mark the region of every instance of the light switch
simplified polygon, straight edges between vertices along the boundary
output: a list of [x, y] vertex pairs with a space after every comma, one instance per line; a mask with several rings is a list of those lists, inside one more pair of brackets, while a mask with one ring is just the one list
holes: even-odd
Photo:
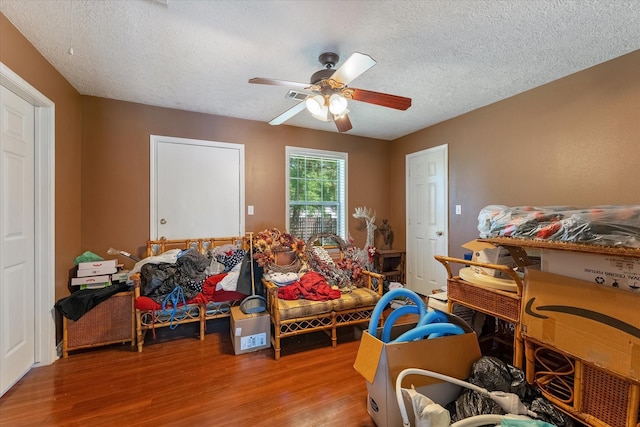
[[456, 205], [455, 207], [455, 211], [456, 215], [461, 215], [461, 205]]
[[248, 208], [248, 215], [253, 215], [254, 213], [254, 207], [253, 205], [249, 205]]

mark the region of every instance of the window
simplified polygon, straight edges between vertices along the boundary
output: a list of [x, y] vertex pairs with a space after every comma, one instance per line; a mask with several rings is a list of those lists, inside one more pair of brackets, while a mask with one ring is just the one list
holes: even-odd
[[306, 241], [312, 236], [318, 233], [332, 233], [346, 239], [346, 201], [347, 153], [297, 148], [293, 147], [286, 147], [287, 165], [287, 230], [293, 235]]

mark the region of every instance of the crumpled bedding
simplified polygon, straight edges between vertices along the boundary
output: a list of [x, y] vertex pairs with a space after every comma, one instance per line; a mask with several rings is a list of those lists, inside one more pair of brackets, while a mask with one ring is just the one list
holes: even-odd
[[334, 289], [329, 286], [324, 276], [316, 272], [311, 271], [304, 274], [299, 280], [288, 285], [284, 286], [278, 288], [278, 298], [288, 300], [305, 299], [317, 301], [326, 301], [341, 298], [341, 290]]
[[[236, 291], [238, 275], [228, 272], [208, 276], [211, 264], [218, 261], [200, 253], [195, 248], [172, 253], [175, 251], [168, 251], [159, 256], [149, 257], [137, 263], [132, 271], [139, 271], [141, 282], [141, 296], [151, 298], [156, 304], [165, 301], [170, 304], [171, 300], [170, 296], [178, 287], [187, 303], [196, 301], [205, 302], [212, 301], [216, 289], [232, 292]], [[175, 262], [171, 263], [165, 260], [171, 260], [175, 255]], [[205, 286], [206, 281], [211, 278], [210, 282]], [[207, 294], [202, 293], [206, 288]], [[213, 288], [209, 285], [213, 282]]]
[[141, 275], [141, 295], [145, 295], [158, 302], [162, 301], [177, 287], [181, 287], [185, 298], [188, 300], [193, 298], [202, 291], [202, 283], [206, 277], [204, 273], [205, 269], [209, 266], [210, 260], [205, 256], [193, 249], [189, 249], [178, 254], [175, 264], [160, 263], [160, 264], [147, 263], [143, 265], [140, 271]]
[[129, 272], [129, 277], [132, 278], [136, 273], [140, 273], [143, 266], [148, 263], [157, 264], [165, 263], [170, 264], [175, 264], [178, 256], [182, 251], [181, 249], [171, 249], [161, 254], [147, 257], [137, 262], [134, 266]]
[[619, 247], [640, 248], [640, 205], [622, 206], [599, 206], [583, 208], [570, 206], [553, 206], [543, 207], [525, 206], [511, 207], [500, 205], [489, 205], [481, 210], [478, 217], [478, 228], [481, 238], [508, 237], [591, 244]]

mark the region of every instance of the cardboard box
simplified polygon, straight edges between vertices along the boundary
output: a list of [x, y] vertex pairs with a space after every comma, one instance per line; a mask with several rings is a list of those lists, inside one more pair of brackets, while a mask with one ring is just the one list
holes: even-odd
[[129, 280], [129, 276], [130, 272], [129, 270], [123, 270], [111, 275], [111, 279], [112, 283], [121, 283], [126, 282]]
[[252, 352], [271, 347], [270, 324], [270, 317], [267, 312], [248, 314], [243, 313], [239, 307], [231, 307], [231, 317], [230, 326], [231, 338], [234, 348], [234, 353], [237, 355]]
[[76, 276], [79, 277], [95, 276], [104, 275], [110, 275], [117, 272], [116, 266], [112, 267], [93, 268], [83, 269], [78, 269]]
[[90, 262], [82, 262], [78, 264], [78, 270], [91, 270], [103, 268], [115, 268], [117, 264], [117, 260], [113, 259], [114, 260], [106, 260]]
[[91, 276], [75, 278], [71, 278], [71, 286], [78, 286], [82, 289], [96, 289], [105, 287], [111, 285], [110, 276], [108, 275], [104, 275], [100, 276]]
[[542, 259], [541, 270], [547, 272], [579, 279], [602, 285], [638, 292], [640, 288], [640, 258], [635, 258], [604, 254], [596, 254], [544, 249], [542, 253]]
[[523, 336], [564, 352], [576, 358], [635, 381], [640, 381], [640, 317], [638, 309], [640, 305], [640, 294], [610, 287], [606, 287], [585, 281], [564, 276], [528, 269], [525, 275], [523, 298], [522, 302], [523, 310], [521, 321]]
[[[354, 367], [365, 379], [368, 393], [368, 413], [378, 427], [393, 427], [403, 425], [395, 392], [395, 382], [401, 371], [407, 368], [419, 368], [433, 371], [460, 379], [466, 379], [469, 375], [472, 366], [481, 356], [478, 340], [467, 324], [456, 316], [448, 314], [450, 321], [462, 327], [467, 333], [459, 335], [399, 343], [384, 343], [379, 339], [381, 327], [374, 338], [367, 330], [363, 332]], [[410, 388], [413, 384], [418, 391], [443, 406], [456, 399], [461, 391], [459, 386], [424, 376], [408, 375], [403, 381], [402, 388]], [[399, 325], [393, 327], [391, 335], [392, 340], [416, 325]], [[410, 421], [413, 417], [410, 404], [405, 402]]]
[[[508, 250], [501, 246], [497, 247], [489, 243], [473, 240], [461, 246], [464, 248], [473, 251], [472, 261], [485, 264], [509, 265], [512, 268], [518, 267], [515, 261]], [[478, 274], [482, 274], [494, 277], [509, 279], [509, 275], [501, 271], [493, 269], [476, 266], [471, 266], [471, 269]]]

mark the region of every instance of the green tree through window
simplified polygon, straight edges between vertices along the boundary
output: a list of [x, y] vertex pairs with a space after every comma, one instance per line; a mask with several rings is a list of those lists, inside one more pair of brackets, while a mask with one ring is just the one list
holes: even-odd
[[292, 235], [306, 240], [311, 236], [318, 233], [327, 233], [338, 234], [345, 239], [345, 210], [346, 166], [347, 154], [318, 150], [300, 149], [292, 147], [287, 147], [288, 177], [287, 181], [288, 207], [287, 229]]

